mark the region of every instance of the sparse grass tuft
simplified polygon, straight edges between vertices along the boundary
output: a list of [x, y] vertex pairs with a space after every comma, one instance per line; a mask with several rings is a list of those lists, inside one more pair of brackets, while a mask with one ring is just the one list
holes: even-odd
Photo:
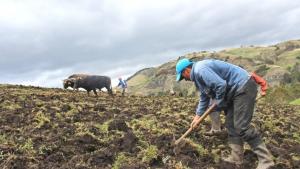
[[40, 128], [44, 126], [46, 123], [50, 123], [50, 119], [41, 111], [37, 112], [37, 113], [34, 118], [34, 120], [38, 121], [37, 122], [36, 128]]
[[158, 154], [158, 150], [156, 146], [152, 145], [149, 146], [145, 149], [140, 152], [141, 153], [140, 156], [142, 156], [142, 162], [146, 163], [150, 163], [153, 160], [157, 158]]
[[195, 149], [196, 149], [200, 156], [207, 155], [208, 154], [208, 150], [206, 149], [200, 144], [195, 143], [193, 140], [189, 139], [185, 139], [187, 143]]
[[23, 108], [21, 106], [15, 103], [15, 104], [7, 100], [6, 100], [0, 104], [1, 107], [5, 109], [13, 111], [18, 109]]
[[76, 132], [75, 135], [81, 136], [86, 134], [90, 135], [95, 138], [97, 137], [93, 134], [93, 133], [88, 130], [90, 129], [88, 129], [86, 124], [81, 122], [76, 122], [75, 124], [76, 128]]
[[293, 137], [297, 143], [298, 142], [300, 145], [300, 134], [298, 133], [293, 133]]
[[126, 163], [127, 162], [127, 158], [124, 153], [119, 153], [116, 159], [113, 164], [112, 169], [121, 169], [122, 165]]
[[24, 144], [19, 146], [19, 150], [24, 153], [31, 154], [31, 155], [35, 153], [34, 146], [33, 148], [33, 143], [31, 139], [27, 139]]
[[7, 136], [5, 134], [1, 134], [0, 137], [0, 144], [7, 144], [8, 143]]
[[42, 145], [39, 147], [38, 154], [43, 155], [48, 151], [51, 151], [51, 148], [46, 146], [47, 145]]
[[113, 120], [109, 120], [107, 121], [106, 121], [102, 124], [97, 124], [94, 126], [100, 130], [100, 132], [104, 133], [108, 133], [108, 131], [109, 123]]
[[175, 169], [190, 169], [190, 168], [182, 164], [181, 160], [180, 162], [176, 163], [175, 165]]

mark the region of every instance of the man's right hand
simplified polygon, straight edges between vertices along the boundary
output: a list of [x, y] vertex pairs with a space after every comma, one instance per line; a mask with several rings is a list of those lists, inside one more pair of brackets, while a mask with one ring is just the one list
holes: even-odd
[[197, 123], [201, 116], [197, 115], [195, 115], [192, 122], [191, 121], [190, 127], [193, 129], [197, 128]]

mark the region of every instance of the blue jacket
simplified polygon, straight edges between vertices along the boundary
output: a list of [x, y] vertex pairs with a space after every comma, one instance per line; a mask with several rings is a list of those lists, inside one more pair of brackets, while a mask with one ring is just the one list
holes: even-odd
[[200, 92], [200, 100], [196, 112], [196, 114], [201, 116], [205, 111], [208, 107], [210, 98], [216, 99], [217, 106], [218, 108], [226, 107], [225, 98], [227, 101], [233, 97], [235, 92], [242, 88], [245, 83], [247, 82], [251, 75], [245, 70], [237, 66], [220, 60], [208, 59], [209, 60], [204, 60], [194, 63], [192, 69], [190, 77], [192, 81], [194, 81], [196, 87]]
[[119, 80], [118, 87], [121, 86], [121, 88], [127, 88], [127, 84], [125, 80]]

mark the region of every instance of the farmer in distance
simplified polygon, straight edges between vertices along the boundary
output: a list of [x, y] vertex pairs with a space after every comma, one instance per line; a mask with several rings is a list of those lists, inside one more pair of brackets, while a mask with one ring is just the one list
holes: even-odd
[[258, 164], [257, 169], [266, 169], [274, 165], [271, 154], [264, 143], [258, 130], [250, 124], [253, 115], [256, 95], [257, 95], [257, 84], [247, 71], [235, 65], [219, 60], [210, 59], [199, 61], [194, 63], [187, 59], [182, 59], [177, 62], [176, 69], [177, 76], [176, 81], [182, 80], [183, 78], [188, 81], [193, 81], [196, 87], [200, 92], [200, 100], [193, 120], [191, 123], [191, 128], [197, 128], [196, 123], [197, 121], [205, 111], [208, 108], [210, 97], [215, 100], [217, 107], [224, 110], [226, 117], [225, 123], [228, 133], [228, 142], [231, 149], [231, 153], [227, 158], [223, 158], [224, 161], [240, 166], [243, 162], [244, 146], [244, 142], [247, 142], [257, 156], [259, 161]]
[[125, 94], [125, 92], [127, 87], [127, 83], [124, 79], [123, 81], [121, 77], [120, 77], [118, 78], [119, 82], [117, 86], [117, 87], [121, 87], [122, 89], [122, 96], [126, 95]]

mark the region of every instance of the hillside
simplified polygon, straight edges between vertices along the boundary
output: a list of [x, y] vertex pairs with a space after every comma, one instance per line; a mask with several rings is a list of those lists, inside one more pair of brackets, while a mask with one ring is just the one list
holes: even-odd
[[[179, 146], [173, 146], [174, 138], [179, 138], [189, 126], [198, 100], [192, 97], [188, 98], [168, 96], [128, 96], [122, 97], [118, 95], [113, 98], [103, 92], [100, 97], [87, 96], [85, 92], [74, 92], [69, 90], [5, 85], [0, 85], [0, 168], [7, 169], [50, 169], [54, 168], [69, 169], [123, 169], [170, 168], [182, 169], [187, 168], [209, 168], [213, 169], [224, 168], [233, 168], [220, 162], [221, 155], [230, 153], [226, 141], [227, 135], [225, 131], [221, 135], [210, 137], [202, 134], [209, 129], [210, 122], [207, 120], [201, 124], [198, 131], [194, 132]], [[259, 102], [254, 118], [254, 124], [262, 130], [263, 137], [267, 145], [274, 156], [276, 164], [275, 169], [297, 168], [300, 164], [300, 130], [299, 126], [300, 116], [299, 107], [284, 105], [264, 104]], [[256, 167], [257, 160], [252, 152], [246, 146], [244, 168], [251, 169]]]
[[[300, 92], [299, 81], [300, 83], [300, 40], [294, 40], [285, 42], [274, 45], [265, 47], [255, 46], [243, 46], [239, 48], [234, 48], [222, 50], [218, 52], [209, 52], [205, 51], [190, 53], [181, 57], [185, 57], [195, 61], [201, 60], [207, 58], [213, 58], [223, 60], [243, 67], [249, 71], [254, 71], [266, 79], [271, 87], [278, 86], [292, 85], [294, 87], [287, 86], [287, 88], [296, 88], [295, 90]], [[178, 93], [182, 93], [184, 95], [195, 95], [196, 91], [191, 82], [185, 82], [175, 83], [175, 67], [177, 60], [174, 60], [157, 67], [144, 69], [138, 72], [128, 79], [129, 92], [132, 94], [147, 95], [160, 95], [167, 94], [172, 90]], [[288, 98], [288, 102], [294, 99], [300, 98], [300, 95], [293, 95]], [[294, 94], [298, 92], [290, 92]]]

